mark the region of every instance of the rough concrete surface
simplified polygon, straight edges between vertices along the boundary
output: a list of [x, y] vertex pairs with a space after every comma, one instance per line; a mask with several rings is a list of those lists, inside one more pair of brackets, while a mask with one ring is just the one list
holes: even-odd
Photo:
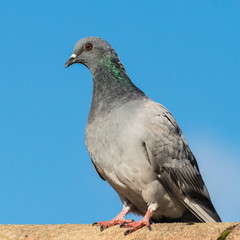
[[152, 232], [145, 227], [129, 235], [124, 236], [125, 229], [114, 226], [100, 233], [99, 227], [86, 224], [74, 224], [52, 225], [0, 225], [0, 240], [42, 240], [116, 240], [134, 240], [132, 239], [139, 240], [179, 240], [217, 240], [222, 239], [222, 235], [226, 230], [230, 229], [230, 232], [225, 239], [240, 240], [240, 223], [196, 223], [192, 225], [188, 225], [185, 223], [168, 223], [164, 224], [152, 224]]

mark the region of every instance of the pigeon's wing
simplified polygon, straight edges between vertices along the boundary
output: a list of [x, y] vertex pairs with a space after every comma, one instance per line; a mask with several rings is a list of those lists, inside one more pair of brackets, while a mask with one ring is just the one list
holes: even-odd
[[165, 189], [172, 197], [179, 199], [184, 206], [189, 210], [202, 222], [210, 222], [221, 221], [210, 199], [209, 194], [202, 178], [195, 158], [187, 144], [187, 143], [176, 121], [169, 111], [161, 105], [154, 102], [148, 102], [146, 107], [150, 112], [145, 123], [145, 126], [147, 130], [146, 138], [144, 144], [149, 161], [154, 170]]

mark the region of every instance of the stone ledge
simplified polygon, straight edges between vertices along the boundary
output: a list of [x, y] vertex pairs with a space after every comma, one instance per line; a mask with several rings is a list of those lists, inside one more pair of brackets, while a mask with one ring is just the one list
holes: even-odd
[[163, 224], [152, 224], [152, 231], [150, 231], [145, 227], [129, 235], [124, 236], [125, 229], [114, 226], [100, 233], [99, 227], [86, 224], [74, 224], [52, 225], [0, 225], [0, 240], [66, 240], [116, 240], [122, 240], [120, 239], [129, 240], [176, 240], [215, 240], [222, 239], [221, 236], [223, 232], [230, 228], [233, 228], [225, 239], [228, 240], [240, 240], [240, 223], [196, 223], [192, 225], [188, 225], [185, 223], [167, 223]]

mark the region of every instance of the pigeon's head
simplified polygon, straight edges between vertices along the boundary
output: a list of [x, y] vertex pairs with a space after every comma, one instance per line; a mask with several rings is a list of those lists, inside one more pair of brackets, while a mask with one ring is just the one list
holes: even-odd
[[95, 68], [104, 61], [102, 60], [108, 58], [105, 56], [113, 56], [117, 57], [116, 53], [115, 52], [111, 46], [104, 40], [98, 37], [87, 37], [78, 41], [75, 46], [74, 49], [73, 53], [65, 65], [66, 68], [75, 63], [80, 63], [84, 65], [90, 69], [91, 71], [95, 69]]

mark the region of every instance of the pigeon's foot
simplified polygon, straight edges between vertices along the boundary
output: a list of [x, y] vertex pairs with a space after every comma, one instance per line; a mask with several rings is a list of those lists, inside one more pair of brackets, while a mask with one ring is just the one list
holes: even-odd
[[134, 222], [135, 221], [131, 219], [127, 220], [123, 217], [125, 217], [125, 215], [130, 211], [125, 209], [121, 211], [114, 219], [109, 221], [97, 222], [93, 223], [93, 225], [101, 226], [100, 227], [100, 231], [102, 231], [112, 226], [117, 225], [129, 224]]
[[118, 219], [114, 218], [114, 219], [109, 221], [97, 222], [93, 223], [93, 225], [97, 225], [100, 226], [100, 231], [102, 231], [110, 227], [115, 225], [119, 225], [132, 223], [135, 221], [131, 219], [127, 220], [123, 218], [124, 219]]
[[141, 221], [128, 223], [124, 223], [119, 227], [128, 227], [126, 228], [130, 227], [131, 228], [127, 230], [124, 234], [125, 235], [127, 235], [145, 226], [147, 226], [151, 231], [151, 225], [150, 227], [151, 222], [150, 218], [152, 214], [150, 210], [148, 210], [146, 214]]

